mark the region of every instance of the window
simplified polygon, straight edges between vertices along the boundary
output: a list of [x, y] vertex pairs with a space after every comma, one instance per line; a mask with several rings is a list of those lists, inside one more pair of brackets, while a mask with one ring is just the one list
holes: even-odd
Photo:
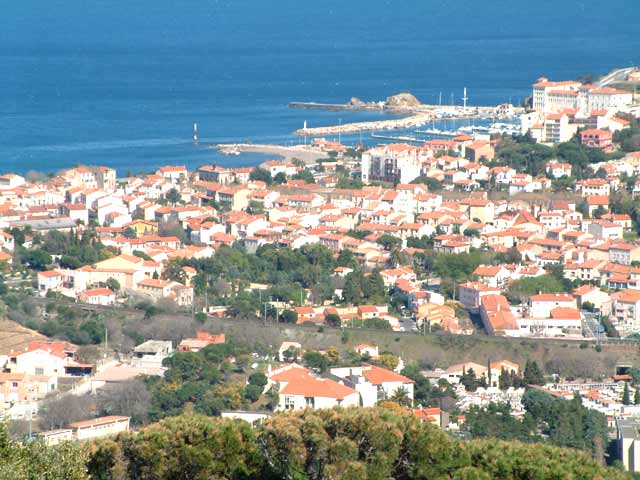
[[314, 408], [315, 404], [315, 400], [314, 397], [305, 397], [305, 403], [307, 407]]
[[293, 409], [295, 406], [295, 402], [294, 397], [290, 396], [285, 396], [285, 409]]
[[43, 375], [44, 373], [44, 369], [42, 368], [35, 368], [35, 375]]
[[14, 388], [18, 388], [18, 382], [12, 382], [12, 387]]

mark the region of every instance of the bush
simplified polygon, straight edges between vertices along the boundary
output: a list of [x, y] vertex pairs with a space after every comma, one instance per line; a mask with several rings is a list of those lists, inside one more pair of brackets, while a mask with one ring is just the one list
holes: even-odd
[[260, 397], [263, 389], [256, 385], [247, 385], [244, 391], [244, 393], [245, 399], [253, 403], [257, 401]]
[[251, 374], [248, 379], [248, 381], [250, 385], [254, 385], [260, 387], [264, 387], [268, 382], [267, 376], [260, 372], [256, 372], [256, 373]]
[[284, 310], [280, 316], [281, 317], [281, 321], [285, 323], [296, 323], [298, 319], [298, 316], [296, 312], [292, 310], [287, 309], [285, 310]]

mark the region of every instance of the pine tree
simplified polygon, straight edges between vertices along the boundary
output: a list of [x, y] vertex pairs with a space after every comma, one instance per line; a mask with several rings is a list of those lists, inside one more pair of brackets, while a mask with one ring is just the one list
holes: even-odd
[[623, 393], [622, 400], [623, 405], [629, 405], [631, 404], [629, 386], [627, 382], [625, 382]]
[[479, 385], [479, 382], [473, 369], [472, 368], [467, 371], [463, 373], [460, 379], [460, 383], [464, 386], [467, 391], [476, 391]]
[[358, 305], [362, 303], [363, 298], [362, 285], [362, 273], [359, 271], [355, 271], [346, 275], [343, 290], [343, 298], [346, 302], [354, 305]]
[[363, 294], [366, 300], [371, 303], [380, 303], [384, 302], [385, 293], [385, 289], [384, 282], [378, 270], [376, 269], [371, 272], [369, 276], [365, 279], [363, 290]]
[[524, 384], [543, 385], [545, 384], [544, 376], [538, 365], [536, 361], [527, 360], [525, 367], [524, 374]]
[[499, 378], [499, 388], [503, 390], [507, 390], [510, 386], [512, 386], [510, 373], [506, 371], [503, 366]]
[[510, 373], [510, 381], [511, 385], [515, 388], [521, 388], [525, 386], [525, 384], [521, 376], [515, 373], [517, 372], [513, 371], [513, 369]]

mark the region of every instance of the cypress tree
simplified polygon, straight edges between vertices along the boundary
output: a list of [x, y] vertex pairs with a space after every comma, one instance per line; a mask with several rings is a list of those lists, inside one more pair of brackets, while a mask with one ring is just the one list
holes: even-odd
[[527, 360], [525, 367], [524, 376], [524, 383], [527, 384], [540, 385], [544, 385], [545, 382], [543, 373], [540, 369], [536, 361]]

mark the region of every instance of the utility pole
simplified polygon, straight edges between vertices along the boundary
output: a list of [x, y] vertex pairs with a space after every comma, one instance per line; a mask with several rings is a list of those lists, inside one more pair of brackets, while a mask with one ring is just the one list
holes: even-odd
[[267, 319], [267, 302], [264, 302], [264, 322], [263, 322], [266, 327]]
[[206, 274], [205, 279], [205, 309], [208, 314], [208, 294], [209, 280], [209, 276], [210, 275]]

